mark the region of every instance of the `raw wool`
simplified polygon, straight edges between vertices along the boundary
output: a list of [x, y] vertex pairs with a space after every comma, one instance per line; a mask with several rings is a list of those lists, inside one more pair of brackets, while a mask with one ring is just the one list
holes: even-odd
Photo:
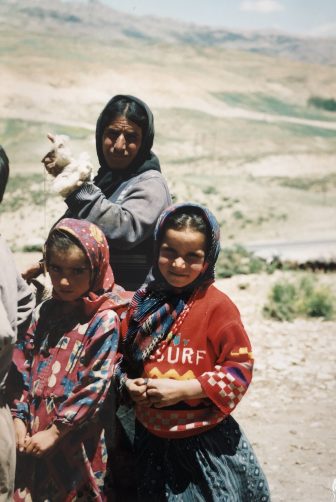
[[92, 180], [92, 176], [93, 168], [89, 156], [86, 152], [81, 153], [77, 159], [72, 156], [71, 150], [69, 147], [69, 137], [64, 135], [56, 135], [48, 134], [49, 139], [53, 145], [52, 150], [50, 150], [42, 160], [42, 162], [48, 158], [52, 161], [48, 163], [47, 171], [54, 177], [52, 184], [52, 190], [63, 197], [67, 197], [70, 193], [82, 185], [84, 182]]

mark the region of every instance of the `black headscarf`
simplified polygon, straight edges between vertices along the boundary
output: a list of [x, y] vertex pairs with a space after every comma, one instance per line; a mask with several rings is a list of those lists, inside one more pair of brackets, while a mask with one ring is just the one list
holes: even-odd
[[2, 201], [5, 191], [9, 175], [9, 161], [4, 149], [0, 144], [0, 202]]
[[[151, 150], [154, 138], [154, 120], [152, 112], [146, 104], [142, 100], [130, 95], [116, 95], [107, 103], [98, 118], [96, 128], [96, 149], [100, 167], [96, 176], [94, 182], [104, 193], [107, 196], [111, 195], [120, 183], [139, 174], [149, 170], [161, 171], [159, 161], [155, 154]], [[142, 140], [140, 148], [135, 158], [127, 169], [116, 171], [111, 170], [106, 162], [103, 152], [102, 143], [102, 139], [105, 127], [105, 117], [109, 112], [109, 107], [114, 103], [122, 99], [126, 99], [137, 103], [143, 110], [147, 117], [148, 127], [142, 129]]]

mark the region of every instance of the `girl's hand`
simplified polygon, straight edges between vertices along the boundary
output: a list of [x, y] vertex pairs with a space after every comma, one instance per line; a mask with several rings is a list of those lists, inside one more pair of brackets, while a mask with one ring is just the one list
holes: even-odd
[[147, 388], [147, 379], [141, 378], [134, 379], [127, 379], [125, 384], [129, 394], [131, 398], [135, 403], [143, 405], [149, 405], [146, 392]]
[[25, 439], [30, 437], [27, 433], [27, 427], [25, 423], [20, 419], [15, 417], [13, 421], [14, 425], [15, 437], [16, 443], [16, 447], [20, 452], [24, 452], [25, 446]]
[[197, 379], [187, 380], [177, 380], [164, 378], [162, 379], [148, 379], [147, 388], [147, 397], [151, 405], [157, 408], [159, 408], [173, 405], [181, 401], [192, 399], [198, 399], [203, 398], [206, 396], [198, 380]]
[[161, 407], [173, 405], [185, 399], [185, 381], [169, 379], [170, 378], [164, 378], [162, 379], [149, 379], [147, 385], [147, 396], [150, 403], [152, 405], [159, 408]]
[[46, 453], [53, 448], [60, 436], [60, 432], [54, 424], [50, 428], [43, 431], [38, 432], [30, 437], [26, 437], [25, 444], [25, 452], [39, 457]]

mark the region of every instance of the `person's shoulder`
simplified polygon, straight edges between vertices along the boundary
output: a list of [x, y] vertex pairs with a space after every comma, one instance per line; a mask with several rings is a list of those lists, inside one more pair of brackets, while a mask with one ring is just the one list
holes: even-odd
[[133, 181], [140, 182], [144, 181], [148, 182], [148, 180], [155, 180], [159, 181], [163, 183], [167, 183], [166, 182], [165, 178], [161, 172], [153, 169], [151, 169], [137, 175], [133, 178], [132, 179]]
[[4, 237], [0, 234], [0, 255], [3, 256], [10, 257], [11, 260], [13, 260], [13, 254], [7, 242]]
[[216, 284], [213, 284], [207, 288], [204, 298], [212, 307], [214, 309], [220, 308], [221, 309], [225, 309], [226, 312], [231, 312], [239, 316], [239, 310], [235, 304], [227, 294], [220, 290]]

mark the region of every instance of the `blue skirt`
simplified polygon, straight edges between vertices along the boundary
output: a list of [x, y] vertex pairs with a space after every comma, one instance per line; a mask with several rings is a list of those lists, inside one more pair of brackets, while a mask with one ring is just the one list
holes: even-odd
[[154, 502], [172, 501], [177, 502], [270, 502], [270, 496], [268, 483], [249, 442], [233, 417], [229, 417], [214, 428], [198, 435], [187, 438], [175, 439], [167, 439], [158, 437], [148, 432], [140, 423], [136, 422], [135, 440], [136, 460], [136, 474], [139, 500]]

